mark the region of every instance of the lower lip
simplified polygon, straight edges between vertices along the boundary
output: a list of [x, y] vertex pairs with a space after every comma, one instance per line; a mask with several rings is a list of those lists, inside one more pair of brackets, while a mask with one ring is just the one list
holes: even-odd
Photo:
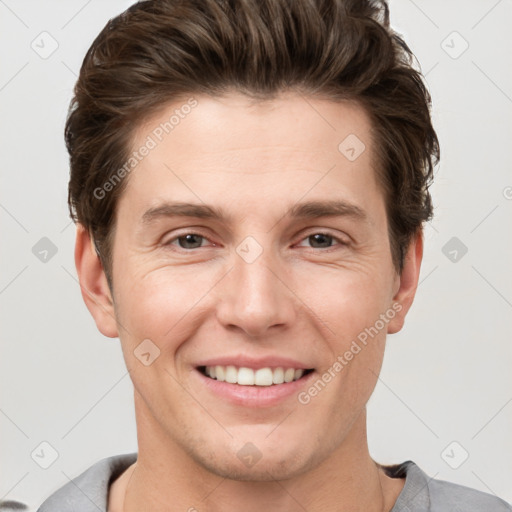
[[219, 381], [203, 375], [199, 370], [195, 369], [194, 373], [198, 375], [204, 385], [215, 394], [226, 400], [238, 406], [255, 407], [269, 407], [281, 404], [284, 400], [297, 395], [301, 389], [305, 387], [314, 376], [316, 372], [314, 371], [292, 382], [268, 386], [247, 386]]

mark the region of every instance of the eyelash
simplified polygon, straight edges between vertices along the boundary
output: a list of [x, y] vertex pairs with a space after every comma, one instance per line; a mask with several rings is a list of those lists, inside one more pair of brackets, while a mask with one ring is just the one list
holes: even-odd
[[[322, 235], [330, 237], [333, 241], [338, 242], [338, 246], [331, 246], [327, 248], [318, 248], [310, 247], [310, 249], [317, 250], [323, 252], [329, 252], [336, 249], [340, 247], [345, 247], [350, 244], [346, 241], [345, 241], [340, 238], [335, 236], [327, 231], [316, 231], [308, 234], [301, 239], [300, 242], [306, 240], [310, 237], [316, 235]], [[163, 244], [164, 247], [169, 247], [174, 245], [174, 242], [177, 242], [180, 238], [184, 238], [188, 235], [194, 235], [209, 241], [208, 237], [196, 232], [190, 231], [176, 236]], [[194, 250], [203, 248], [202, 246], [197, 248], [187, 249], [180, 247], [176, 246], [175, 250], [179, 251], [190, 252]]]

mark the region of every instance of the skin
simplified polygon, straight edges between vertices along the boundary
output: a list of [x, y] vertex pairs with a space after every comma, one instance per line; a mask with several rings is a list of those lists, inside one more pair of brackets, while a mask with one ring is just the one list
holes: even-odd
[[[419, 232], [408, 248], [403, 271], [398, 275], [392, 263], [383, 192], [376, 178], [369, 117], [356, 103], [340, 103], [286, 92], [273, 101], [253, 102], [233, 91], [223, 98], [197, 97], [198, 105], [144, 159], [131, 174], [118, 204], [113, 249], [113, 294], [109, 289], [101, 264], [86, 231], [78, 225], [75, 256], [83, 297], [100, 331], [108, 337], [119, 337], [133, 384], [139, 448], [138, 460], [112, 484], [108, 512], [149, 510], [248, 511], [275, 510], [298, 511], [390, 511], [405, 481], [387, 477], [369, 456], [366, 433], [366, 404], [374, 388], [381, 367], [387, 334], [399, 332], [415, 295], [422, 256], [422, 236]], [[402, 307], [381, 331], [305, 406], [293, 395], [276, 406], [257, 409], [230, 403], [206, 388], [194, 369], [198, 361], [213, 356], [246, 354], [256, 357], [270, 354], [298, 359], [316, 370], [315, 381], [346, 351], [358, 335], [396, 304]], [[140, 220], [145, 211], [165, 201], [180, 201], [222, 207], [231, 218], [227, 221], [189, 217], [162, 217], [145, 226]], [[343, 216], [297, 219], [285, 215], [296, 202], [342, 200], [363, 210], [365, 219]], [[132, 148], [139, 148], [150, 132], [185, 102], [174, 102], [136, 130]], [[355, 134], [367, 147], [355, 161], [349, 161], [337, 147], [350, 134]], [[254, 262], [248, 264], [235, 250], [246, 236], [252, 236], [264, 250]], [[161, 354], [147, 367], [134, 356], [135, 347], [148, 338], [160, 349]], [[262, 459], [249, 468], [236, 455], [248, 441], [257, 447]], [[181, 246], [178, 237], [190, 233], [200, 234], [188, 245]], [[317, 233], [327, 233], [334, 238], [318, 241]]]

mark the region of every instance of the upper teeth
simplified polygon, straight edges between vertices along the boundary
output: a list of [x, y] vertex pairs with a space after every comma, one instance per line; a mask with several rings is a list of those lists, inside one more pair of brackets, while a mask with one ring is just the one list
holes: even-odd
[[226, 366], [216, 365], [218, 366], [206, 366], [205, 373], [212, 378], [230, 383], [242, 385], [270, 386], [273, 384], [278, 384], [287, 383], [301, 378], [305, 370], [290, 368], [285, 369], [281, 367], [273, 369], [269, 367], [262, 368], [255, 370], [245, 367], [238, 368], [232, 365]]

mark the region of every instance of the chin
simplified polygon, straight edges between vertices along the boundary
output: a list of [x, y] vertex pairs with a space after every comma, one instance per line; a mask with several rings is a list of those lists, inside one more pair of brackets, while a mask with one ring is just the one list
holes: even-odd
[[250, 467], [246, 467], [237, 460], [230, 459], [220, 460], [205, 459], [196, 461], [200, 464], [208, 471], [221, 477], [236, 481], [259, 482], [267, 482], [292, 478], [306, 472], [310, 465], [293, 460], [283, 460], [276, 457], [271, 460], [263, 460], [263, 456], [257, 463]]
[[321, 462], [322, 458], [320, 451], [311, 449], [311, 453], [304, 452], [304, 447], [311, 443], [296, 439], [292, 446], [282, 442], [282, 438], [276, 443], [271, 442], [263, 436], [244, 436], [244, 439], [254, 439], [254, 443], [250, 441], [245, 442], [233, 441], [225, 445], [213, 442], [209, 445], [216, 448], [211, 448], [206, 452], [192, 448], [188, 453], [197, 464], [209, 472], [224, 478], [240, 481], [267, 482], [277, 480], [285, 480], [302, 474], [310, 470]]

